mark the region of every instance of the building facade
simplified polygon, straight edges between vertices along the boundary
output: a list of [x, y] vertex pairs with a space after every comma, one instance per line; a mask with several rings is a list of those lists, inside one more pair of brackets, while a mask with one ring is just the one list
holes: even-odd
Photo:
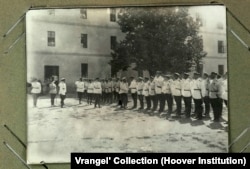
[[203, 39], [203, 43], [204, 51], [205, 51], [207, 55], [203, 59], [200, 64], [201, 69], [200, 72], [201, 73], [205, 72], [210, 74], [211, 72], [215, 72], [222, 75], [226, 72], [227, 72], [227, 50], [226, 27], [226, 10], [224, 6], [202, 6], [198, 7], [191, 7], [189, 10], [190, 15], [198, 22], [199, 22], [200, 26], [199, 34], [201, 35]]
[[117, 9], [111, 8], [100, 8], [96, 9], [92, 8], [86, 9], [57, 9], [28, 11], [26, 19], [27, 41], [27, 81], [29, 82], [33, 78], [37, 78], [42, 81], [46, 81], [53, 76], [60, 78], [65, 77], [69, 90], [73, 90], [75, 81], [81, 77], [94, 79], [95, 78], [106, 78], [111, 76], [111, 68], [109, 64], [111, 57], [111, 51], [115, 46], [124, 36], [120, 30], [120, 28], [116, 21], [118, 12]]

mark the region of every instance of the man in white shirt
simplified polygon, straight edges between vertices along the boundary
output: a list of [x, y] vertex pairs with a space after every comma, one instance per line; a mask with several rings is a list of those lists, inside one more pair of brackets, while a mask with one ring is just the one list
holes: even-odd
[[120, 83], [120, 91], [119, 91], [121, 102], [121, 108], [127, 109], [128, 97], [128, 91], [129, 89], [128, 84], [126, 78], [127, 77], [123, 77], [121, 82]]
[[139, 99], [140, 105], [140, 109], [139, 107], [140, 111], [142, 109], [144, 109], [143, 93], [143, 89], [144, 85], [143, 78], [141, 77], [138, 78], [137, 89], [137, 94]]
[[153, 107], [152, 112], [154, 112], [156, 110], [157, 106], [156, 98], [155, 89], [155, 85], [154, 78], [152, 75], [150, 78], [149, 89], [149, 91], [150, 99], [153, 104]]
[[[161, 74], [163, 73], [161, 71], [157, 71], [156, 74], [154, 81], [155, 82], [155, 86], [156, 100], [156, 105], [163, 103], [163, 99], [164, 99], [162, 92], [162, 87], [164, 79]], [[160, 111], [159, 109], [158, 113]], [[154, 112], [157, 113], [157, 111]]]
[[182, 98], [181, 89], [182, 91], [181, 86], [180, 74], [179, 73], [175, 73], [174, 75], [174, 79], [171, 86], [171, 91], [173, 96], [176, 103], [176, 108], [177, 106], [176, 113], [176, 117], [179, 118], [181, 117], [181, 115], [182, 101], [181, 103]]
[[93, 83], [94, 91], [93, 92], [95, 96], [95, 103], [94, 107], [96, 108], [97, 104], [99, 108], [101, 107], [100, 104], [101, 99], [102, 89], [101, 83], [99, 79], [100, 78], [96, 78], [95, 82]]
[[203, 104], [202, 97], [203, 99], [202, 92], [202, 86], [201, 88], [202, 81], [199, 77], [200, 74], [197, 72], [195, 72], [194, 75], [193, 80], [191, 86], [192, 96], [195, 104], [196, 116], [195, 118], [199, 120], [203, 119], [202, 118], [203, 107], [202, 104]]
[[81, 104], [82, 97], [84, 92], [85, 86], [84, 82], [83, 81], [81, 77], [79, 80], [75, 82], [76, 88], [77, 93], [79, 101], [79, 104]]
[[59, 93], [61, 100], [61, 107], [62, 109], [64, 105], [64, 101], [66, 97], [67, 87], [65, 81], [66, 81], [65, 78], [62, 78], [60, 83], [59, 84]]
[[145, 77], [144, 80], [143, 93], [142, 93], [145, 98], [147, 106], [146, 110], [150, 110], [151, 106], [151, 102], [149, 93], [150, 83], [149, 78], [147, 77]]
[[201, 83], [202, 87], [201, 85], [202, 91], [203, 101], [205, 105], [205, 117], [209, 117], [210, 110], [210, 106], [209, 93], [209, 77], [207, 73], [205, 73], [203, 74], [202, 85]]
[[131, 77], [131, 82], [129, 87], [133, 101], [133, 107], [131, 109], [137, 108], [137, 83], [134, 77]]
[[[167, 101], [168, 106], [168, 110], [166, 118], [170, 120], [171, 120], [172, 109], [173, 105], [173, 99], [171, 89], [172, 82], [171, 75], [166, 75], [165, 74], [164, 79], [162, 90], [163, 95], [164, 93], [164, 98], [165, 98], [164, 102]], [[165, 103], [164, 103], [164, 107], [165, 105]]]
[[31, 91], [33, 98], [33, 106], [36, 107], [37, 106], [37, 102], [39, 95], [40, 94], [42, 89], [41, 84], [41, 82], [40, 84], [36, 78], [34, 78], [32, 83], [31, 84]]
[[88, 86], [87, 91], [87, 103], [91, 105], [92, 103], [93, 98], [94, 94], [93, 95], [94, 89], [93, 83], [91, 79], [89, 79], [88, 85], [87, 88]]
[[189, 74], [188, 73], [184, 73], [184, 76], [182, 82], [182, 94], [185, 106], [185, 114], [186, 118], [190, 118], [191, 110], [192, 99], [191, 90], [191, 81], [189, 77]]

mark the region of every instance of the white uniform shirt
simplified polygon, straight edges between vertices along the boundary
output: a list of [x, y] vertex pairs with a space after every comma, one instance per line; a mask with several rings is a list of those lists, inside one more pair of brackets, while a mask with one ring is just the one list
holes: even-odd
[[211, 80], [209, 87], [209, 98], [213, 99], [216, 98], [220, 97], [221, 90], [220, 85], [217, 79], [213, 79], [215, 80]]
[[106, 90], [107, 93], [111, 93], [112, 91], [112, 82], [110, 81], [108, 81], [106, 85], [107, 92]]
[[143, 91], [142, 94], [147, 97], [148, 95], [149, 97], [149, 93], [150, 83], [149, 81], [145, 83], [144, 83], [143, 87]]
[[59, 85], [59, 94], [64, 95], [66, 95], [67, 89], [66, 83], [62, 82], [60, 82]]
[[85, 85], [83, 81], [76, 81], [75, 84], [77, 89], [75, 90], [78, 92], [84, 92]]
[[185, 97], [191, 97], [192, 96], [191, 91], [191, 81], [188, 77], [187, 79], [183, 79], [182, 82], [182, 96]]
[[41, 83], [40, 83], [36, 81], [31, 83], [32, 88], [31, 93], [37, 94], [41, 93]]
[[135, 79], [133, 80], [132, 80], [130, 85], [129, 88], [131, 92], [132, 93], [136, 93], [137, 91], [137, 83]]
[[171, 85], [171, 91], [173, 96], [181, 96], [181, 80], [180, 79], [176, 79], [175, 81], [174, 79]]
[[138, 95], [142, 95], [144, 84], [144, 82], [138, 82], [137, 85], [137, 93]]
[[128, 87], [128, 83], [126, 82], [120, 82], [120, 89], [119, 94], [128, 93], [129, 88]]
[[202, 81], [199, 77], [198, 79], [195, 80], [194, 78], [191, 83], [191, 87], [192, 97], [195, 99], [201, 99], [203, 98], [202, 93]]
[[206, 79], [202, 79], [201, 85], [202, 95], [203, 97], [208, 96], [209, 96], [209, 84], [210, 82], [208, 78]]
[[52, 81], [49, 85], [49, 90], [50, 88], [49, 93], [52, 94], [56, 94], [57, 92], [57, 90], [56, 85], [54, 81]]
[[164, 78], [161, 76], [157, 77], [154, 78], [155, 86], [155, 90], [156, 94], [161, 94], [162, 93], [162, 89]]
[[222, 88], [221, 86], [222, 94], [222, 99], [224, 100], [228, 100], [228, 83], [227, 79], [224, 79], [222, 83]]
[[93, 83], [93, 86], [94, 90], [93, 88], [93, 93], [97, 94], [101, 94], [102, 93], [102, 89], [101, 82], [96, 81], [96, 82]]
[[171, 94], [171, 80], [165, 80], [163, 81], [162, 92], [164, 94]]
[[89, 83], [88, 86], [87, 93], [93, 93], [94, 88], [93, 83], [94, 82]]
[[154, 96], [155, 94], [155, 83], [153, 80], [151, 83], [150, 81], [149, 88], [149, 94], [150, 96]]

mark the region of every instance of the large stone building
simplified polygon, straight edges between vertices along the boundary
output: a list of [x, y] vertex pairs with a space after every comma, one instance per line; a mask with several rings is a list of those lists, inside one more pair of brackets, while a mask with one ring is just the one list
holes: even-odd
[[27, 79], [28, 83], [34, 77], [39, 79], [44, 82], [52, 76], [65, 77], [70, 90], [74, 88], [74, 82], [81, 77], [92, 78], [98, 77], [102, 78], [111, 77], [111, 69], [109, 64], [108, 64], [111, 59], [111, 52], [117, 42], [119, 42], [124, 36], [121, 32], [117, 23], [117, 9], [109, 8], [100, 8], [96, 9], [92, 8], [86, 9], [71, 9], [41, 10], [29, 11], [26, 18], [27, 24]]
[[207, 54], [205, 58], [202, 60], [200, 64], [201, 68], [200, 72], [202, 73], [204, 72], [211, 73], [212, 71], [218, 73], [222, 75], [226, 72], [227, 72], [227, 50], [226, 27], [226, 10], [224, 6], [199, 6], [195, 7], [191, 7], [189, 10], [190, 15], [197, 21], [200, 23], [200, 27], [199, 34], [202, 36], [203, 40], [203, 44], [204, 50]]

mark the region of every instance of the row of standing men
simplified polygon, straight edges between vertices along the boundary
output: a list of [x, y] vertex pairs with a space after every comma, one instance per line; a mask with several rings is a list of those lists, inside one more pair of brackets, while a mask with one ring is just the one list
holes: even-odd
[[146, 110], [156, 113], [163, 113], [167, 102], [168, 107], [167, 118], [170, 119], [173, 112], [173, 102], [175, 101], [177, 109], [176, 110], [176, 117], [178, 118], [181, 116], [182, 100], [183, 99], [185, 106], [185, 117], [190, 119], [192, 104], [192, 100], [193, 100], [195, 107], [194, 113], [197, 119], [202, 119], [203, 115], [203, 103], [205, 107], [204, 115], [208, 117], [210, 112], [210, 105], [213, 110], [214, 121], [219, 121], [222, 115], [223, 101], [227, 107], [227, 74], [222, 78], [214, 72], [209, 75], [204, 73], [202, 77], [199, 73], [195, 72], [192, 79], [190, 78], [188, 73], [184, 73], [182, 79], [179, 73], [174, 73], [174, 75], [164, 75], [158, 70], [155, 77], [145, 78], [140, 77], [136, 79], [132, 76], [129, 84], [125, 77], [121, 78], [101, 80], [97, 79], [93, 81], [89, 79], [84, 81], [81, 77], [79, 81], [76, 81], [75, 83], [80, 105], [83, 96], [86, 96], [88, 104], [91, 104], [93, 98], [95, 101], [95, 108], [98, 104], [100, 108], [100, 101], [104, 104], [120, 101], [121, 108], [127, 109], [128, 98], [128, 94], [131, 93], [133, 103], [133, 107], [129, 109], [136, 109], [138, 100], [140, 104], [139, 110], [144, 109], [144, 97], [146, 101]]

